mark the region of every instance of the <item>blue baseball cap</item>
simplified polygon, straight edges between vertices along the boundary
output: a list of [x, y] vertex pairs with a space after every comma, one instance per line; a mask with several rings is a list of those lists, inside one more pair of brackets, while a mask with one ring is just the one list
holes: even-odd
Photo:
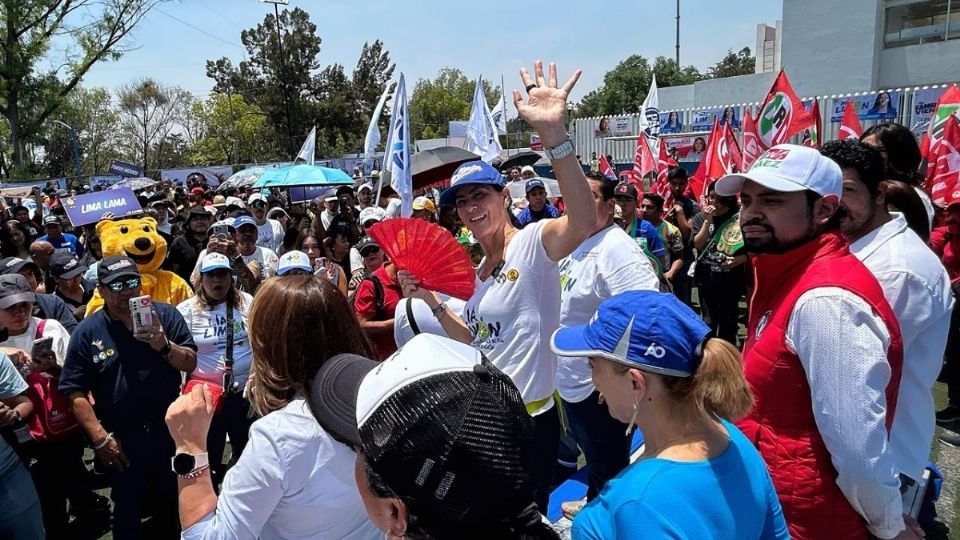
[[308, 256], [304, 252], [293, 250], [283, 254], [278, 261], [277, 274], [281, 276], [292, 270], [297, 269], [310, 273], [314, 273]]
[[247, 225], [251, 225], [257, 227], [256, 221], [250, 216], [243, 215], [236, 218], [233, 223], [233, 227], [237, 230], [242, 226]]
[[479, 160], [464, 163], [457, 168], [451, 178], [451, 185], [440, 195], [440, 204], [444, 206], [454, 206], [458, 189], [463, 186], [474, 184], [482, 184], [496, 186], [501, 188], [505, 186], [503, 178], [500, 172], [489, 164]]
[[545, 189], [545, 186], [542, 180], [538, 178], [533, 178], [535, 179], [528, 180], [525, 185], [525, 193], [528, 193], [534, 189], [539, 187]]
[[710, 333], [710, 329], [695, 313], [672, 294], [653, 291], [629, 291], [615, 296], [601, 303], [596, 313], [587, 325], [559, 329], [552, 335], [551, 348], [557, 355], [567, 357], [602, 357], [630, 367], [666, 376], [689, 377], [695, 373], [701, 359], [703, 343]]
[[202, 274], [217, 270], [225, 270], [232, 271], [232, 266], [228, 257], [220, 253], [214, 252], [207, 252], [201, 260], [199, 271]]

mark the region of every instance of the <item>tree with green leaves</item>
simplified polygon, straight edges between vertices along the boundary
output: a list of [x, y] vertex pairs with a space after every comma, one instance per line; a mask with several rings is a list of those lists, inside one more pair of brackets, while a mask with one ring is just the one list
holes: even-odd
[[654, 74], [656, 74], [658, 87], [665, 87], [690, 84], [704, 78], [695, 67], [689, 66], [679, 69], [675, 61], [662, 56], [656, 58], [652, 67], [647, 59], [639, 55], [631, 55], [605, 74], [603, 86], [587, 94], [576, 107], [575, 112], [576, 117], [586, 117], [640, 112]]
[[[177, 126], [181, 125], [191, 102], [191, 95], [179, 87], [165, 85], [147, 77], [121, 86], [118, 91], [120, 125], [126, 142], [129, 155], [145, 169], [150, 168], [151, 149], [161, 146]], [[153, 162], [159, 165], [160, 151]]]
[[204, 165], [266, 161], [277, 156], [277, 149], [261, 136], [268, 120], [266, 114], [258, 106], [247, 103], [243, 96], [238, 94], [227, 95], [215, 93], [203, 101], [197, 101], [192, 104], [184, 127], [190, 144], [189, 157], [190, 164]]
[[[0, 114], [7, 120], [9, 127], [9, 151], [14, 169], [23, 168], [28, 145], [37, 143], [47, 121], [64, 103], [70, 93], [95, 64], [102, 61], [117, 59], [132, 46], [126, 38], [148, 12], [162, 0], [0, 0], [0, 19], [6, 30], [0, 40]], [[53, 49], [62, 50], [63, 60]], [[51, 69], [47, 65], [59, 66]]]
[[[119, 119], [116, 109], [112, 106], [109, 92], [103, 88], [86, 88], [79, 86], [71, 92], [66, 101], [58, 110], [52, 118], [75, 129], [78, 137], [82, 173], [89, 174], [103, 173], [111, 159], [122, 157], [119, 147]], [[70, 176], [74, 175], [74, 167], [69, 130], [62, 125], [55, 122], [47, 122], [44, 136], [44, 153], [43, 172], [51, 177]]]
[[732, 50], [728, 50], [726, 55], [716, 64], [708, 70], [708, 78], [722, 78], [755, 73], [756, 60], [749, 47], [745, 47], [735, 54]]
[[[411, 139], [424, 139], [444, 137], [448, 134], [448, 121], [468, 120], [477, 79], [471, 79], [458, 69], [447, 67], [440, 70], [437, 76], [432, 80], [421, 79], [417, 82], [409, 98], [410, 129]], [[493, 86], [484, 78], [483, 89], [488, 106], [500, 98], [499, 88]]]

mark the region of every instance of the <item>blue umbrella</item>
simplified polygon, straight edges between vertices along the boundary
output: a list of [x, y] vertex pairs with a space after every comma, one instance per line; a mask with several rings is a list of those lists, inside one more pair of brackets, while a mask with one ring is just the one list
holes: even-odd
[[265, 172], [253, 185], [254, 188], [273, 187], [314, 186], [353, 185], [354, 181], [350, 176], [340, 169], [304, 164], [300, 164], [276, 169]]

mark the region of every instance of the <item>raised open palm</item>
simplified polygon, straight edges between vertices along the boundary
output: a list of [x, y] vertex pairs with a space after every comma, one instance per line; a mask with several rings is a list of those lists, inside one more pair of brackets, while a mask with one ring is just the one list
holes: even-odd
[[521, 68], [520, 73], [523, 84], [528, 90], [528, 98], [525, 104], [519, 91], [513, 90], [514, 102], [520, 116], [535, 130], [543, 134], [550, 131], [565, 131], [565, 121], [567, 97], [581, 75], [581, 71], [577, 70], [562, 87], [558, 87], [556, 66], [553, 62], [549, 64], [548, 80], [544, 77], [543, 64], [538, 60], [534, 62], [535, 80], [532, 79], [526, 68]]

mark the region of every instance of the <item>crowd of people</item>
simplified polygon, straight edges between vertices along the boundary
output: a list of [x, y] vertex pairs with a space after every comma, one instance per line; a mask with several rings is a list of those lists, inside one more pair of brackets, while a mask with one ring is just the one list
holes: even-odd
[[[954, 428], [960, 417], [960, 317], [953, 305], [960, 276], [960, 190], [936, 208], [922, 190], [920, 149], [907, 128], [890, 123], [873, 127], [859, 140], [829, 141], [821, 150], [782, 144], [764, 152], [748, 171], [715, 179], [702, 202], [690, 191], [687, 170], [672, 166], [667, 196], [644, 192], [644, 183], [618, 182], [581, 163], [565, 130], [566, 100], [580, 73], [559, 84], [555, 66], [537, 62], [513, 97], [519, 114], [540, 135], [560, 190], [551, 196], [533, 168], [502, 170], [480, 160], [461, 164], [442, 191], [428, 187], [414, 194], [411, 215], [449, 231], [476, 266], [476, 291], [462, 300], [432, 291], [411, 270], [396, 266], [367, 230], [400, 214], [400, 196], [374, 174], [300, 203], [279, 190], [215, 189], [197, 172], [181, 186], [166, 181], [140, 191], [143, 231], [158, 238], [120, 253], [103, 249], [104, 222], [73, 228], [61, 202], [75, 192], [32, 193], [35, 209], [7, 200], [0, 232], [0, 538], [83, 538], [109, 522], [115, 538], [265, 538], [554, 539], [560, 534], [544, 517], [551, 491], [557, 486], [561, 440], [572, 440], [588, 468], [586, 497], [562, 504], [574, 539], [640, 538], [920, 538], [935, 518], [935, 466], [928, 463], [936, 423]], [[171, 283], [189, 283], [186, 299], [152, 297], [147, 318], [129, 306], [158, 280], [143, 264], [156, 251]], [[950, 405], [936, 412], [931, 389], [939, 376], [948, 384]], [[642, 451], [632, 453], [635, 429], [642, 435]]]

